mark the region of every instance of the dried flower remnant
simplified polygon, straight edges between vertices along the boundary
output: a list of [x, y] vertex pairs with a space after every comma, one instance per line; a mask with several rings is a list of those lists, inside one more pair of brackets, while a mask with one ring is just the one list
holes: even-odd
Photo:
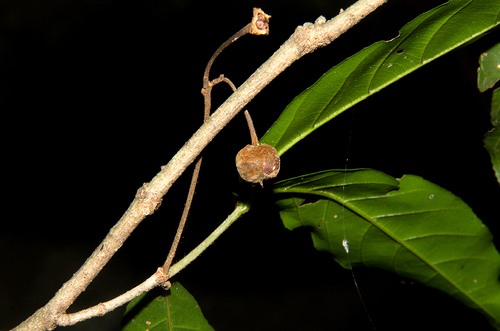
[[262, 9], [258, 8], [254, 8], [253, 11], [253, 17], [250, 26], [250, 34], [257, 35], [268, 35], [269, 33], [269, 19], [272, 17], [263, 12]]

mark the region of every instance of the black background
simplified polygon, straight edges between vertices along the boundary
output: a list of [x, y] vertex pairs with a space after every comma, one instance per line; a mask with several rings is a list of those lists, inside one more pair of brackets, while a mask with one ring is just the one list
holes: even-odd
[[[226, 1], [208, 2], [186, 1], [57, 1], [3, 0], [0, 6], [0, 108], [2, 112], [3, 195], [0, 240], [0, 329], [10, 329], [45, 304], [82, 264], [130, 204], [138, 188], [153, 177], [202, 123], [203, 99], [200, 92], [205, 64], [218, 46], [249, 21], [253, 7], [259, 7], [272, 16], [269, 37], [246, 36], [228, 48], [214, 63], [212, 78], [224, 73], [238, 86], [292, 34], [296, 26], [321, 16], [332, 17], [353, 1]], [[417, 174], [450, 190], [468, 203], [493, 233], [498, 231], [500, 191], [481, 139], [488, 129], [491, 92], [479, 93], [475, 84], [478, 55], [499, 40], [498, 30], [478, 42], [440, 58], [355, 106], [305, 139], [283, 156], [280, 179], [330, 168], [347, 168], [370, 167], [400, 178], [404, 174]], [[259, 190], [254, 207], [189, 267], [175, 277], [195, 296], [209, 322], [217, 330], [372, 330], [349, 271], [341, 268], [326, 254], [315, 252], [306, 230], [285, 230], [266, 190]], [[328, 69], [374, 41], [392, 39], [406, 22], [443, 1], [405, 1], [390, 1], [329, 46], [301, 59], [276, 79], [248, 105], [260, 137], [290, 101]], [[370, 315], [377, 330], [428, 330], [457, 329], [471, 324], [477, 329], [491, 329], [483, 317], [440, 292], [401, 280], [398, 276], [379, 270], [358, 268], [353, 271]], [[158, 212], [144, 221], [86, 292], [76, 302], [71, 312], [107, 300], [145, 280], [164, 261], [182, 210], [190, 177], [185, 174], [171, 189]], [[233, 163], [236, 152], [250, 141], [243, 116], [237, 116], [207, 148], [193, 209], [178, 253], [181, 258], [200, 242], [233, 210], [238, 177]], [[123, 308], [108, 315], [71, 327], [67, 330], [118, 330]], [[214, 90], [214, 107], [230, 95], [229, 87], [221, 85]]]

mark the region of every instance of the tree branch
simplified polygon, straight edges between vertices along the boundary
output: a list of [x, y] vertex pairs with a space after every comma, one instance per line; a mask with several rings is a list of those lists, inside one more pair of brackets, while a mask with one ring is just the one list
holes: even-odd
[[138, 191], [135, 198], [127, 210], [118, 222], [110, 231], [103, 241], [71, 279], [64, 284], [50, 301], [13, 330], [51, 330], [57, 327], [57, 322], [59, 318], [92, 281], [143, 219], [154, 212], [160, 205], [163, 197], [173, 184], [208, 144], [238, 113], [247, 104], [267, 85], [294, 62], [304, 55], [330, 43], [384, 3], [387, 0], [360, 0], [334, 18], [327, 22], [324, 17], [318, 18], [314, 24], [308, 23], [298, 27], [289, 39], [224, 102], [177, 153], [171, 160], [149, 183], [145, 183]]

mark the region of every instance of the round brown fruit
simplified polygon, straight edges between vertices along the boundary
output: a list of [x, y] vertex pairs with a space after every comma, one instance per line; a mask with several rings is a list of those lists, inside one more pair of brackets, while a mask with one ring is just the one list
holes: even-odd
[[255, 183], [259, 183], [262, 185], [263, 180], [264, 180], [276, 177], [280, 169], [280, 158], [275, 148], [266, 144], [259, 145], [248, 145], [241, 150], [239, 152], [236, 157], [236, 166], [241, 178], [248, 182]]

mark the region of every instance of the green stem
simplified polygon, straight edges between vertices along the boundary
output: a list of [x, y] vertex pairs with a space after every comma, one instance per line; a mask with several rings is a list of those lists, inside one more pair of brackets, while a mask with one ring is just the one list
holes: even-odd
[[246, 202], [239, 202], [233, 212], [224, 220], [222, 224], [213, 231], [209, 236], [187, 255], [182, 259], [171, 267], [169, 271], [169, 279], [176, 274], [184, 268], [195, 259], [209, 246], [232, 224], [241, 216], [250, 210], [251, 204], [251, 200]]

